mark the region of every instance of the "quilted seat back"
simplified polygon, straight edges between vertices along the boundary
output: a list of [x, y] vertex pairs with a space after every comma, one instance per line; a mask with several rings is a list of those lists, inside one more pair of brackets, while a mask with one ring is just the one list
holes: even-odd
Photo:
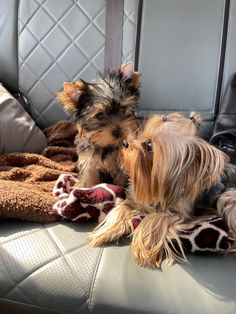
[[[133, 1], [79, 0], [11, 0], [2, 2], [2, 10], [11, 10], [9, 26], [7, 33], [11, 27], [12, 33], [10, 37], [12, 41], [3, 57], [5, 61], [8, 50], [15, 53], [10, 59], [16, 59], [12, 69], [13, 75], [9, 77], [9, 66], [6, 70], [7, 77], [0, 72], [0, 79], [12, 88], [19, 89], [28, 99], [30, 103], [30, 113], [40, 127], [45, 127], [68, 117], [60, 104], [58, 104], [55, 98], [56, 93], [62, 89], [63, 82], [81, 79], [88, 80], [96, 78], [99, 73], [103, 73], [105, 65], [111, 60], [109, 66], [116, 66], [126, 60], [133, 60], [134, 55], [137, 9], [137, 2]], [[106, 16], [116, 17], [118, 9], [122, 15], [118, 15], [118, 21], [113, 28], [116, 33], [118, 28], [120, 35], [120, 52], [115, 59], [109, 56], [110, 47], [106, 39], [107, 29], [111, 37], [113, 31], [110, 26], [106, 24]], [[116, 42], [113, 37], [112, 42], [115, 47]], [[4, 38], [0, 34], [0, 43]], [[125, 40], [128, 34], [129, 40]]]
[[63, 82], [80, 79], [89, 80], [96, 78], [98, 72], [103, 72], [105, 68], [117, 66], [123, 61], [134, 60], [137, 69], [142, 73], [142, 90], [139, 110], [137, 114], [141, 117], [155, 113], [174, 111], [187, 112], [195, 110], [201, 113], [205, 121], [200, 133], [207, 137], [211, 136], [212, 128], [223, 96], [228, 84], [236, 70], [235, 54], [236, 50], [236, 0], [108, 0], [14, 0], [8, 1], [0, 0], [0, 80], [12, 89], [21, 90], [29, 100], [31, 114], [40, 127], [45, 127], [68, 117], [55, 99], [56, 93], [62, 89]]

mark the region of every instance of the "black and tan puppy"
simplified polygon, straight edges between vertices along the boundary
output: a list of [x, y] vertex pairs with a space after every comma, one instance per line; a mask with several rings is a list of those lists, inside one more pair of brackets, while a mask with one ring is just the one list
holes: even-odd
[[98, 79], [89, 83], [81, 80], [74, 83], [64, 83], [64, 91], [60, 92], [57, 97], [67, 111], [75, 112], [77, 119], [78, 135], [76, 139], [78, 158], [79, 182], [79, 187], [89, 187], [103, 182], [107, 183], [111, 183], [122, 186], [126, 186], [127, 182], [127, 177], [123, 171], [119, 168], [118, 161], [119, 151], [124, 140], [131, 133], [137, 129], [137, 124], [135, 116], [135, 111], [139, 98], [140, 77], [139, 73], [134, 71], [132, 62], [122, 65], [117, 69], [109, 71]]

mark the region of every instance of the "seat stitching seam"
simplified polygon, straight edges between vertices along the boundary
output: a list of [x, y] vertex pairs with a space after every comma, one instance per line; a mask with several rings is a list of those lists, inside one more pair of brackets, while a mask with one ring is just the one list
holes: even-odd
[[102, 247], [96, 264], [95, 269], [92, 280], [90, 289], [89, 293], [88, 308], [90, 310], [92, 309], [92, 305], [94, 296], [95, 285], [96, 283], [98, 271], [101, 259], [104, 251], [104, 247]]

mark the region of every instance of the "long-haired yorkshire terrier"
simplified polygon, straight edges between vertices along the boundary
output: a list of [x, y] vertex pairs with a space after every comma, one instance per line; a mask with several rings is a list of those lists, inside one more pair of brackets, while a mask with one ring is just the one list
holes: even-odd
[[78, 157], [79, 183], [79, 187], [89, 187], [101, 183], [111, 183], [122, 186], [127, 186], [127, 175], [119, 169], [118, 160], [119, 151], [125, 138], [137, 129], [137, 122], [135, 116], [135, 111], [139, 98], [140, 77], [139, 73], [134, 71], [133, 65], [131, 62], [121, 65], [118, 69], [110, 70], [98, 79], [89, 83], [81, 80], [74, 83], [64, 83], [64, 90], [58, 94], [57, 98], [63, 105], [65, 110], [76, 113], [78, 133], [75, 143], [76, 142]]
[[[179, 237], [180, 232], [185, 231], [193, 227], [194, 219], [194, 208], [201, 198], [216, 187], [221, 181], [221, 177], [225, 175], [224, 170], [228, 161], [227, 156], [221, 151], [196, 135], [197, 127], [201, 121], [201, 117], [195, 113], [191, 116], [191, 121], [175, 113], [167, 116], [153, 116], [144, 122], [143, 128], [134, 139], [129, 137], [120, 153], [121, 163], [131, 180], [130, 193], [129, 198], [111, 211], [103, 222], [89, 235], [89, 240], [92, 245], [100, 245], [118, 239], [133, 230], [131, 247], [133, 256], [137, 263], [142, 266], [159, 267], [165, 254], [170, 264], [175, 260], [186, 261], [183, 247]], [[132, 225], [132, 221], [137, 215], [145, 217], [136, 229]], [[224, 203], [222, 207], [227, 208], [227, 195], [223, 196], [224, 192], [218, 199], [218, 204]], [[236, 230], [236, 222], [234, 218], [232, 229]], [[228, 203], [232, 203], [232, 195], [228, 195], [230, 200]], [[227, 215], [226, 208], [223, 214]]]

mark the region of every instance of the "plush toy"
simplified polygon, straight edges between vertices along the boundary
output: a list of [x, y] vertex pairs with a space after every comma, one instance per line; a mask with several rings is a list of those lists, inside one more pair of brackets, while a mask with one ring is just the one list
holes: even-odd
[[57, 197], [58, 201], [53, 205], [53, 211], [63, 218], [72, 221], [83, 222], [88, 220], [91, 221], [101, 222], [105, 217], [108, 212], [115, 206], [119, 205], [126, 197], [126, 192], [124, 188], [114, 185], [102, 183], [90, 188], [79, 188], [73, 187], [77, 181], [75, 177], [69, 174], [62, 174], [58, 179], [53, 190], [53, 195]]
[[[126, 190], [121, 187], [109, 184], [100, 184], [90, 188], [79, 188], [75, 186], [77, 180], [73, 175], [67, 174], [62, 174], [57, 180], [53, 190], [53, 195], [58, 198], [57, 202], [54, 204], [53, 209], [54, 213], [60, 216], [64, 220], [81, 222], [90, 221], [101, 222], [112, 208], [120, 204], [126, 197]], [[201, 223], [197, 223], [193, 228], [186, 232], [183, 232], [180, 237], [184, 245], [185, 250], [194, 253], [207, 253], [211, 252], [220, 253], [226, 253], [230, 248], [232, 243], [231, 242], [228, 231], [228, 227], [223, 219], [219, 217], [207, 218]], [[136, 216], [132, 221], [133, 229], [137, 228], [144, 216]]]

